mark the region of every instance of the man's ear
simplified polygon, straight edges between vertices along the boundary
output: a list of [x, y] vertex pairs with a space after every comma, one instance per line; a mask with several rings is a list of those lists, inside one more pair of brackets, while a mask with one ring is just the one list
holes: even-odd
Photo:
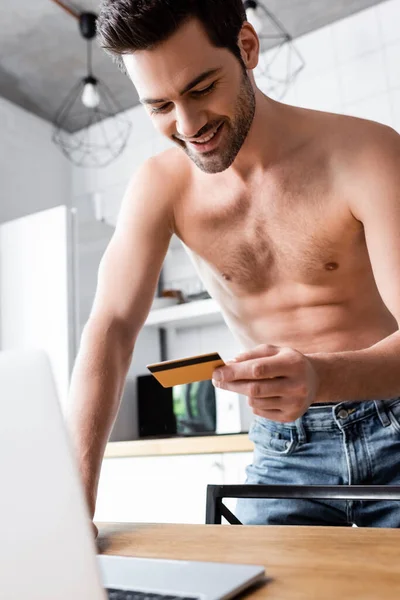
[[259, 59], [259, 54], [260, 46], [259, 39], [252, 25], [246, 21], [243, 25], [238, 38], [238, 44], [240, 49], [243, 62], [248, 70], [253, 70], [257, 66]]

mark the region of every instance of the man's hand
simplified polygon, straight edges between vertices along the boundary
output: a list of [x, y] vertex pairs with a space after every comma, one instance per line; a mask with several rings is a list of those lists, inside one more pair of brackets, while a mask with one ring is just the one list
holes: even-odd
[[227, 362], [226, 366], [216, 369], [213, 374], [213, 384], [218, 387], [248, 396], [250, 405], [256, 415], [280, 422], [292, 422], [304, 414], [315, 399], [319, 383], [317, 374], [310, 359], [294, 349], [263, 344], [249, 351], [240, 354], [234, 359]]
[[98, 529], [93, 521], [95, 512], [97, 491], [97, 484], [93, 484], [93, 477], [89, 473], [88, 469], [81, 465], [80, 470], [80, 474], [82, 482], [90, 520], [93, 533], [95, 540], [98, 536]]

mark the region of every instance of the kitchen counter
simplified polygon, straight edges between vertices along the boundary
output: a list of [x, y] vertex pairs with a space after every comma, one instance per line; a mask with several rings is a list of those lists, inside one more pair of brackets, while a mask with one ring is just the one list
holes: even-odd
[[113, 458], [143, 456], [154, 456], [177, 455], [218, 453], [245, 452], [253, 452], [253, 444], [249, 439], [247, 433], [242, 434], [231, 434], [207, 436], [183, 437], [141, 440], [118, 442], [110, 442], [106, 447], [104, 458]]

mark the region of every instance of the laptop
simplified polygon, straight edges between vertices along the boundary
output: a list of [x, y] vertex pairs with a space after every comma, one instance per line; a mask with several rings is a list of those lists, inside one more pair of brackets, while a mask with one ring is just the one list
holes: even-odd
[[45, 352], [34, 350], [0, 352], [0, 530], [1, 534], [0, 555], [0, 598], [10, 600], [159, 600], [176, 598], [211, 600], [230, 598], [257, 582], [264, 580], [264, 568], [259, 566], [98, 555], [83, 492], [65, 422], [57, 396], [49, 360]]

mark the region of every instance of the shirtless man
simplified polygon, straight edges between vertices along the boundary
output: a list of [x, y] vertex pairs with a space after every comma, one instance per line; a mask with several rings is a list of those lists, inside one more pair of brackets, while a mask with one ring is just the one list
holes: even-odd
[[[254, 463], [247, 468], [247, 483], [293, 484], [400, 484], [400, 165], [400, 138], [394, 130], [374, 122], [293, 107], [271, 100], [257, 88], [252, 72], [258, 61], [259, 41], [244, 12], [241, 0], [151, 0], [104, 0], [99, 20], [100, 44], [122, 62], [157, 130], [178, 146], [148, 160], [133, 177], [124, 198], [116, 231], [101, 262], [96, 300], [84, 332], [72, 379], [70, 420], [90, 509], [93, 517], [102, 455], [116, 414], [137, 337], [147, 317], [172, 233], [176, 233], [192, 254], [210, 294], [219, 302], [227, 324], [247, 352], [223, 368], [219, 382], [215, 371], [215, 385], [247, 395], [255, 416], [250, 435], [255, 444]], [[239, 518], [245, 523], [282, 523], [400, 527], [400, 506], [394, 502], [356, 503], [299, 501], [247, 500], [238, 503]]]

